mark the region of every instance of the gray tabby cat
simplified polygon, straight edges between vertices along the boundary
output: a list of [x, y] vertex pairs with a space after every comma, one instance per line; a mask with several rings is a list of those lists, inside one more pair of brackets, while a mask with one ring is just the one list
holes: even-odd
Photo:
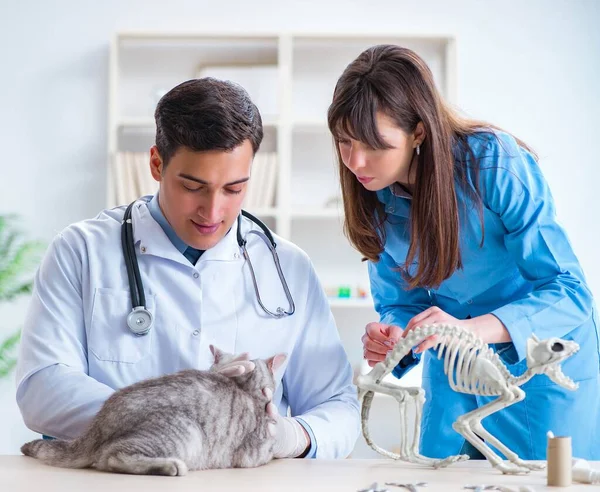
[[272, 460], [274, 420], [267, 415], [265, 408], [274, 390], [274, 373], [286, 358], [281, 353], [266, 360], [258, 359], [249, 362], [247, 353], [237, 357], [210, 346], [215, 359], [213, 365], [208, 371], [188, 370], [138, 382], [115, 392], [104, 404], [84, 434], [73, 440], [35, 440], [23, 445], [21, 451], [24, 455], [37, 458], [50, 465], [69, 468], [94, 468], [105, 471], [136, 474], [185, 475], [188, 470], [260, 466]]

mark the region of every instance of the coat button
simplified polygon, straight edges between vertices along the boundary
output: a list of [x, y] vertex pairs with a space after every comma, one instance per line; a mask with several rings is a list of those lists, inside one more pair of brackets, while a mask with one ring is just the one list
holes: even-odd
[[473, 303], [473, 301], [474, 300], [470, 299], [467, 301], [467, 305], [468, 303], [469, 305]]
[[199, 330], [195, 330], [193, 333], [194, 337], [195, 336], [199, 335]]
[[197, 279], [199, 276], [200, 275], [196, 272], [194, 272], [193, 277]]
[[146, 247], [144, 246], [141, 247], [141, 252], [144, 253], [146, 252]]

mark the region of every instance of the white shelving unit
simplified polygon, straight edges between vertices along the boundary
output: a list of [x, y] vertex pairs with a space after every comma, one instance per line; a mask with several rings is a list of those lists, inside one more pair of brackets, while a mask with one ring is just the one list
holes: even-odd
[[[247, 210], [261, 218], [278, 234], [293, 241], [308, 253], [325, 287], [344, 285], [369, 289], [367, 270], [359, 254], [351, 248], [342, 232], [343, 216], [341, 202], [326, 208], [326, 203], [340, 194], [334, 148], [326, 123], [326, 115], [336, 81], [348, 64], [367, 47], [387, 43], [398, 44], [413, 49], [423, 57], [431, 69], [439, 89], [451, 104], [456, 99], [455, 40], [451, 36], [402, 33], [382, 34], [336, 34], [272, 33], [253, 34], [237, 33], [169, 33], [123, 32], [113, 38], [110, 57], [108, 124], [108, 153], [111, 161], [119, 151], [147, 151], [154, 142], [155, 129], [153, 115], [156, 103], [164, 92], [185, 80], [195, 78], [201, 65], [273, 65], [277, 67], [276, 94], [277, 114], [260, 107], [266, 134], [260, 151], [277, 152], [277, 187], [273, 206]], [[368, 297], [349, 299], [332, 298], [331, 304], [346, 350], [353, 364], [359, 365], [362, 357], [361, 336], [367, 323], [378, 318]], [[114, 205], [113, 171], [108, 173], [108, 205]]]

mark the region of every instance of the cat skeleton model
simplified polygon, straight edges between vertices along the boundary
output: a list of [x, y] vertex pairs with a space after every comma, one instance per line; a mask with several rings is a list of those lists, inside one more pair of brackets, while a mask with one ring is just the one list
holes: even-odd
[[[444, 357], [444, 371], [453, 390], [462, 393], [486, 396], [498, 396], [493, 401], [461, 416], [453, 424], [453, 428], [482, 453], [492, 466], [507, 474], [526, 473], [533, 469], [542, 469], [546, 465], [524, 461], [484, 428], [481, 422], [484, 418], [525, 398], [525, 392], [519, 387], [537, 374], [545, 374], [556, 383], [570, 390], [576, 390], [578, 385], [562, 373], [560, 364], [580, 349], [576, 342], [553, 338], [539, 340], [534, 334], [527, 342], [527, 369], [521, 376], [513, 376], [493, 350], [472, 332], [459, 326], [444, 324], [433, 324], [416, 328], [399, 341], [384, 361], [377, 363], [369, 373], [358, 376], [359, 399], [362, 405], [362, 431], [366, 441], [375, 451], [389, 458], [441, 468], [456, 462], [468, 459], [468, 455], [455, 455], [442, 459], [433, 459], [419, 454], [419, 437], [423, 404], [426, 398], [423, 388], [402, 387], [382, 381], [412, 348], [432, 335], [437, 337], [438, 358]], [[369, 436], [368, 419], [374, 392], [390, 395], [399, 402], [401, 421], [401, 443], [400, 454], [392, 453], [376, 445]], [[408, 432], [407, 404], [412, 401], [417, 405], [413, 439], [410, 445], [407, 440]], [[486, 444], [491, 444], [507, 457], [507, 463]]]

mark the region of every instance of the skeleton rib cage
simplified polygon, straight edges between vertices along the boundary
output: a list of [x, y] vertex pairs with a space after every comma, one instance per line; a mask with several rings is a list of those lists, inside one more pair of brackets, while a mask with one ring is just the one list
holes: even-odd
[[[404, 340], [403, 346], [409, 346], [406, 350], [402, 349], [400, 358], [407, 354], [413, 347], [435, 333], [438, 340], [434, 348], [438, 353], [438, 359], [444, 358], [444, 372], [448, 377], [449, 384], [454, 391], [467, 394], [474, 394], [488, 396], [499, 396], [506, 387], [505, 381], [511, 382], [514, 378], [493, 350], [472, 332], [458, 326], [444, 325], [437, 326], [433, 325], [417, 330], [413, 330]], [[481, 369], [485, 363], [485, 370]]]

